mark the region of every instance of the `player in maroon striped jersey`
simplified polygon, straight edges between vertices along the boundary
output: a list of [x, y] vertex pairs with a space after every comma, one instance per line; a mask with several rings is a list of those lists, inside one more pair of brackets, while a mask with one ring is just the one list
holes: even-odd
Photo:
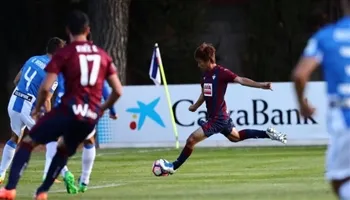
[[[69, 15], [67, 29], [71, 43], [59, 51], [52, 59], [46, 68], [47, 76], [42, 85], [39, 94], [37, 104], [32, 114], [36, 119], [40, 115], [41, 109], [52, 84], [57, 78], [58, 73], [62, 73], [65, 81], [65, 92], [60, 105], [44, 115], [31, 130], [28, 136], [24, 138], [14, 158], [10, 173], [9, 180], [6, 186], [0, 190], [0, 199], [14, 199], [16, 195], [16, 187], [23, 170], [27, 165], [33, 148], [40, 144], [45, 144], [49, 142], [55, 141], [62, 136], [62, 140], [59, 140], [56, 154], [53, 158], [47, 175], [43, 183], [38, 189], [36, 193], [36, 199], [44, 200], [47, 199], [47, 193], [50, 188], [62, 169], [66, 164], [69, 156], [74, 155], [79, 144], [93, 131], [98, 120], [105, 110], [113, 106], [121, 94], [122, 87], [120, 82], [116, 73], [116, 69], [109, 55], [103, 50], [87, 40], [87, 36], [90, 31], [89, 20], [86, 14], [78, 11], [74, 11]], [[112, 92], [103, 105], [101, 105], [102, 91], [105, 78], [112, 88]]]
[[195, 112], [205, 101], [208, 115], [207, 121], [202, 121], [199, 128], [190, 135], [183, 150], [175, 162], [161, 162], [162, 168], [171, 174], [185, 162], [191, 154], [196, 144], [217, 133], [223, 134], [226, 138], [232, 142], [239, 142], [247, 139], [266, 138], [286, 143], [287, 139], [285, 134], [278, 132], [274, 129], [270, 128], [263, 130], [246, 129], [239, 131], [235, 128], [229, 115], [227, 110], [226, 103], [224, 99], [228, 83], [238, 83], [245, 86], [269, 90], [271, 89], [271, 83], [267, 82], [259, 83], [247, 78], [241, 77], [238, 76], [229, 70], [217, 64], [215, 58], [215, 48], [209, 44], [204, 43], [195, 50], [195, 59], [197, 62], [200, 69], [204, 71], [204, 72], [201, 82], [202, 91], [197, 102], [189, 107], [190, 111]]

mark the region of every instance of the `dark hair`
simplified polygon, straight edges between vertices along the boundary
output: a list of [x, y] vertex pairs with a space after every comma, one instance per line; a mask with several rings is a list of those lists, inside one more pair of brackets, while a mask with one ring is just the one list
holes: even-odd
[[216, 50], [212, 44], [204, 43], [202, 43], [195, 51], [194, 55], [195, 59], [199, 59], [205, 62], [211, 61], [209, 62], [214, 63], [216, 62], [215, 57]]
[[65, 45], [65, 41], [57, 37], [52, 37], [54, 38], [50, 38], [47, 44], [46, 49], [46, 53], [53, 54], [60, 48], [61, 48]]
[[68, 15], [67, 26], [72, 35], [76, 35], [83, 34], [86, 30], [86, 29], [89, 25], [89, 19], [87, 15], [84, 12], [75, 10], [77, 11], [73, 11]]

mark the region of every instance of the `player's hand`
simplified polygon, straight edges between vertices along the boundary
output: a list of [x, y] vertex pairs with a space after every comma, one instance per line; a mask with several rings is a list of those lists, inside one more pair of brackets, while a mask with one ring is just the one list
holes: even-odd
[[189, 108], [189, 111], [194, 112], [198, 109], [197, 108], [193, 103]]
[[109, 116], [110, 119], [117, 120], [118, 119], [118, 115], [116, 113], [115, 115], [111, 114]]
[[313, 107], [309, 104], [307, 99], [305, 98], [300, 104], [300, 112], [302, 116], [307, 117], [311, 117], [315, 112], [315, 108]]
[[261, 88], [267, 90], [272, 90], [272, 86], [271, 82], [264, 82], [262, 83], [261, 84]]
[[36, 121], [39, 119], [42, 114], [41, 110], [35, 109], [34, 109], [31, 114], [32, 118]]

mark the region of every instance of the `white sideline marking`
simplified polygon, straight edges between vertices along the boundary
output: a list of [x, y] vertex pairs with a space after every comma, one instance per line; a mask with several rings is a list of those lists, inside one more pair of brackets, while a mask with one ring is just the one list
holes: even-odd
[[[89, 185], [88, 190], [93, 190], [107, 188], [118, 187], [124, 185], [126, 185], [126, 183], [118, 183], [120, 184], [115, 183], [114, 184], [98, 185], [94, 186], [90, 186]], [[50, 194], [64, 193], [68, 192], [64, 189], [60, 190], [54, 190], [47, 192]], [[34, 196], [34, 193], [30, 194], [25, 194], [19, 193], [21, 194], [17, 194], [17, 197], [29, 197]]]
[[[118, 187], [123, 185], [127, 185], [124, 183], [123, 184], [121, 183], [117, 184], [113, 184], [101, 185], [92, 186], [88, 186], [88, 190], [99, 189], [107, 188]], [[68, 192], [64, 189], [60, 190], [57, 190], [49, 191], [49, 195], [51, 193], [64, 193]]]
[[[139, 150], [135, 152], [137, 153], [149, 153], [154, 152], [165, 151], [169, 151], [173, 149], [174, 148], [163, 148], [159, 149], [154, 149], [146, 150], [148, 149], [143, 150]], [[120, 152], [112, 152], [100, 153], [95, 156], [113, 155], [116, 155], [124, 153], [123, 151], [118, 151]], [[76, 157], [80, 157], [82, 156], [78, 156]]]

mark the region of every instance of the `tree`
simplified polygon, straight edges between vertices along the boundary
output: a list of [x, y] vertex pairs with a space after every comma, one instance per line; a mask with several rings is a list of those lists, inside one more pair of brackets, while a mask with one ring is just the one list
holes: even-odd
[[105, 49], [112, 57], [118, 69], [118, 72], [122, 83], [125, 84], [126, 80], [127, 51], [128, 34], [129, 14], [129, 8], [131, 0], [89, 0], [88, 7], [89, 13], [91, 20], [91, 26], [92, 38], [95, 43]]

